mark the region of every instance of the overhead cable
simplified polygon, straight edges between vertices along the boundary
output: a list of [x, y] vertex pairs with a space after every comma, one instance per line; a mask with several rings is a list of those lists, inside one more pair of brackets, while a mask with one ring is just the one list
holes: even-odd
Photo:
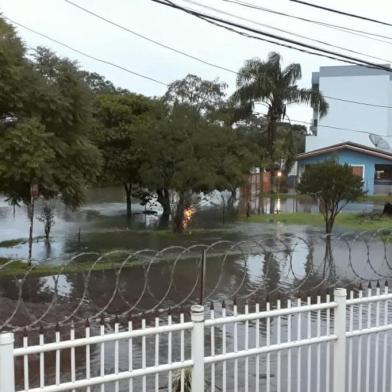
[[[140, 74], [122, 66], [113, 63], [90, 55], [82, 51], [49, 36], [45, 34], [41, 33], [14, 20], [4, 15], [2, 16], [13, 24], [18, 26], [62, 46], [86, 57], [94, 60], [117, 68], [121, 70], [131, 74], [154, 82], [168, 87], [168, 84], [164, 82], [145, 75]], [[374, 134], [380, 136], [386, 136], [388, 135], [379, 134], [372, 131], [365, 131], [340, 127], [336, 126], [318, 125], [320, 127], [324, 127], [334, 129], [363, 133], [370, 134]], [[363, 104], [371, 106], [376, 106], [387, 107], [387, 106], [367, 104], [368, 103], [345, 100], [343, 101], [353, 102], [359, 104]], [[312, 123], [304, 121], [298, 120], [293, 120], [293, 121], [305, 124], [312, 125]], [[327, 96], [326, 98], [341, 100], [344, 100], [342, 99]]]
[[196, 56], [163, 43], [141, 34], [107, 18], [92, 11], [72, 1], [68, 0], [63, 0], [67, 3], [81, 10], [114, 26], [142, 39], [159, 46], [197, 61], [210, 66], [232, 73], [236, 74], [237, 72], [228, 68], [213, 63], [200, 58]]
[[340, 31], [347, 33], [387, 44], [392, 45], [392, 42], [381, 39], [373, 38], [375, 37], [384, 38], [392, 41], [392, 36], [388, 36], [367, 31], [352, 28], [345, 26], [338, 25], [318, 20], [311, 19], [295, 15], [293, 15], [283, 12], [246, 2], [242, 0], [222, 0], [222, 1], [238, 5], [244, 7], [273, 14], [282, 16], [313, 24], [320, 25], [324, 27]]
[[[277, 31], [300, 38], [304, 39], [320, 44], [337, 49], [360, 55], [388, 63], [392, 63], [392, 60], [385, 59], [354, 50], [336, 45], [330, 43], [325, 41], [313, 38], [300, 34], [283, 29], [256, 21], [251, 19], [242, 17], [228, 12], [221, 9], [208, 6], [192, 0], [181, 0], [184, 2], [192, 4], [212, 11], [217, 13], [236, 18], [240, 20], [260, 26], [265, 27], [269, 29]], [[70, 1], [66, 0], [64, 1]]]
[[[162, 43], [158, 41], [136, 32], [130, 29], [96, 13], [70, 0], [63, 0], [67, 3], [87, 13], [121, 29], [143, 39], [147, 40], [147, 41], [172, 51], [200, 62], [207, 65], [238, 75], [238, 72], [234, 70], [205, 60], [192, 54], [183, 51]], [[336, 97], [325, 96], [325, 98], [362, 105], [384, 108], [392, 108], [391, 106], [381, 105], [355, 101]], [[199, 4], [191, 0], [187, 1], [191, 3]], [[232, 16], [235, 16], [231, 14], [225, 13]], [[231, 1], [229, 0], [223, 0], [226, 1]], [[252, 21], [254, 23], [258, 22]]]
[[[368, 135], [373, 134], [378, 136], [387, 137], [389, 135], [377, 133], [381, 131], [369, 131], [353, 129], [329, 125], [319, 124], [317, 124], [316, 128], [319, 127], [323, 128], [327, 128], [337, 130], [348, 131], [357, 133], [368, 134]], [[308, 121], [298, 120], [289, 118], [291, 119], [291, 121], [308, 125], [313, 126], [314, 124]]]
[[45, 34], [39, 32], [6, 16], [3, 13], [2, 17], [6, 19], [10, 22], [24, 29], [42, 37], [64, 47], [70, 50], [83, 56], [102, 63], [119, 69], [131, 74], [148, 80], [153, 82], [164, 86], [168, 86], [168, 84], [164, 82], [149, 76], [136, 72], [125, 67], [114, 63], [110, 61], [88, 54], [85, 52], [75, 48], [65, 43], [51, 37]]
[[304, 5], [319, 9], [330, 12], [345, 16], [347, 16], [379, 24], [388, 26], [392, 26], [392, 24], [390, 23], [375, 19], [351, 13], [346, 12], [339, 10], [323, 6], [318, 5], [300, 0], [290, 0], [290, 1]]
[[[228, 72], [236, 74], [237, 72], [222, 66], [215, 64], [183, 51], [177, 49], [141, 34], [107, 18], [70, 0], [63, 0], [67, 3], [99, 19], [120, 29], [154, 44], [202, 63]], [[385, 59], [374, 56], [343, 47], [337, 46], [327, 42], [311, 38], [266, 24], [260, 23], [256, 21], [238, 16], [213, 7], [207, 6], [191, 0], [183, 0], [185, 1], [198, 6], [236, 18], [240, 20], [248, 22], [274, 30], [312, 41], [321, 44], [353, 53], [365, 56], [373, 59], [392, 63], [392, 60]]]
[[[292, 49], [299, 50], [314, 55], [330, 58], [342, 62], [363, 66], [369, 68], [384, 70], [390, 73], [392, 70], [388, 67], [350, 56], [341, 53], [328, 50], [298, 41], [273, 34], [240, 24], [187, 8], [178, 5], [169, 0], [151, 0], [151, 1], [176, 9], [194, 16], [203, 20], [209, 23], [247, 37], [257, 39], [277, 45], [288, 47]], [[278, 42], [259, 37], [259, 35], [273, 39], [277, 40]], [[240, 30], [248, 31], [258, 35], [251, 35]]]

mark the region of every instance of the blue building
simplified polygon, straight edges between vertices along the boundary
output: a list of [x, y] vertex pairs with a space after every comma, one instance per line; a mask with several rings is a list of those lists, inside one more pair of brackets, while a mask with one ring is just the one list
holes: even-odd
[[348, 164], [353, 168], [353, 172], [357, 174], [363, 178], [364, 189], [368, 195], [372, 195], [376, 194], [385, 195], [392, 194], [392, 152], [382, 150], [351, 142], [345, 142], [303, 153], [297, 156], [299, 181], [302, 174], [307, 166], [327, 160], [333, 159], [342, 164]]

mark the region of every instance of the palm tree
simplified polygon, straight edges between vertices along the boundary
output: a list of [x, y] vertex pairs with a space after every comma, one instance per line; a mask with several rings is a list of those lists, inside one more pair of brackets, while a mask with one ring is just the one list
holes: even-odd
[[275, 52], [271, 52], [268, 57], [268, 61], [263, 61], [258, 58], [247, 60], [245, 64], [239, 71], [237, 79], [237, 89], [232, 98], [237, 108], [235, 119], [238, 120], [249, 119], [254, 113], [255, 104], [264, 104], [268, 109], [265, 118], [266, 146], [267, 159], [269, 163], [268, 168], [271, 172], [271, 189], [272, 189], [275, 161], [274, 156], [277, 131], [277, 126], [286, 116], [286, 107], [291, 104], [297, 104], [301, 103], [309, 105], [322, 116], [326, 114], [328, 109], [328, 105], [323, 96], [318, 90], [314, 89], [299, 88], [296, 83], [302, 76], [301, 69], [301, 65], [297, 63], [293, 63], [282, 69], [282, 59], [281, 55]]

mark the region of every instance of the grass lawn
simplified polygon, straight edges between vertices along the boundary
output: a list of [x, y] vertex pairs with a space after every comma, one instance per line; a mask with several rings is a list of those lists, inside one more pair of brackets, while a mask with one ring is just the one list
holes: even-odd
[[[27, 238], [17, 238], [19, 239], [15, 239], [5, 240], [0, 242], [0, 247], [3, 248], [8, 248], [15, 247], [15, 246], [28, 243], [29, 239]], [[33, 237], [33, 241], [38, 241], [44, 239], [44, 236]]]
[[[25, 261], [17, 260], [12, 260], [5, 258], [0, 258], [0, 277], [6, 277], [13, 276], [22, 277], [25, 273], [29, 271], [29, 276], [33, 276], [37, 277], [44, 276], [56, 275], [60, 273], [65, 273], [88, 272], [93, 267], [94, 261], [76, 262], [61, 266], [36, 264], [30, 272], [30, 268]], [[110, 270], [118, 268], [122, 265], [121, 258], [117, 258], [117, 260], [107, 260], [107, 258], [95, 264], [93, 270], [98, 271]], [[135, 260], [135, 261], [125, 264], [123, 268], [128, 268], [140, 265], [140, 261]], [[10, 263], [7, 266], [2, 268], [6, 263]]]
[[[266, 193], [262, 196], [266, 198], [271, 198], [275, 199], [279, 198], [282, 200], [291, 199], [307, 201], [311, 202], [312, 200], [313, 199], [309, 196], [296, 193], [282, 193], [278, 194], [276, 193], [272, 194], [268, 193]], [[359, 199], [359, 202], [370, 201], [376, 202], [377, 203], [381, 203], [392, 202], [392, 196], [384, 195], [365, 195]]]
[[[253, 215], [249, 218], [241, 217], [242, 222], [243, 221], [258, 223], [276, 223], [278, 222], [286, 224], [307, 225], [321, 226], [325, 224], [322, 215], [317, 213], [281, 213], [272, 215], [268, 214], [260, 215]], [[350, 213], [340, 213], [336, 219], [335, 225], [349, 229], [356, 230], [365, 230], [392, 229], [392, 218], [382, 217], [373, 217]]]

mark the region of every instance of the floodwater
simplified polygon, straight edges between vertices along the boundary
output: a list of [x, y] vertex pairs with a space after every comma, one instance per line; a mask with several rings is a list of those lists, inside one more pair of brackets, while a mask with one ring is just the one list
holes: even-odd
[[[199, 301], [202, 254], [205, 255], [205, 281], [204, 302], [214, 301], [216, 317], [222, 313], [221, 302], [225, 299], [228, 314], [232, 314], [234, 297], [238, 300], [240, 312], [244, 312], [244, 303], [259, 301], [264, 307], [267, 294], [275, 305], [278, 294], [283, 300], [319, 294], [337, 286], [353, 287], [364, 281], [386, 280], [392, 276], [392, 243], [379, 234], [360, 233], [337, 233], [330, 241], [326, 240], [318, 227], [309, 226], [258, 224], [240, 222], [225, 214], [218, 198], [204, 206], [199, 206], [186, 233], [182, 235], [174, 235], [169, 231], [158, 231], [159, 216], [142, 214], [144, 207], [134, 204], [134, 215], [129, 222], [124, 215], [125, 209], [122, 190], [117, 188], [90, 190], [85, 206], [77, 211], [69, 211], [60, 205], [56, 205], [56, 214], [50, 247], [41, 239], [34, 243], [33, 256], [35, 264], [58, 263], [59, 269], [56, 275], [40, 276], [29, 273], [24, 279], [0, 276], [0, 328], [16, 330], [29, 325], [29, 344], [36, 344], [38, 326], [44, 326], [46, 342], [54, 339], [53, 326], [57, 321], [66, 324], [61, 331], [62, 339], [69, 339], [69, 324], [72, 319], [76, 324], [76, 337], [83, 336], [86, 317], [91, 318], [91, 334], [100, 334], [99, 317], [106, 316], [105, 333], [113, 332], [114, 315], [120, 315], [120, 330], [126, 329], [129, 315], [134, 315], [134, 327], [140, 327], [141, 311], [147, 315], [147, 325], [153, 325], [155, 312], [162, 309], [161, 323], [167, 323], [167, 308], [172, 306], [174, 321], [178, 320], [178, 311], [183, 304], [185, 314], [189, 315], [188, 305]], [[3, 200], [0, 204], [0, 241], [28, 237], [28, 218], [24, 208], [13, 210]], [[100, 260], [97, 255], [79, 256], [72, 263], [97, 260], [91, 269], [83, 272], [67, 272], [61, 269], [74, 256], [83, 252], [96, 252], [100, 254], [115, 251], [116, 262], [122, 261], [121, 268], [98, 269], [99, 264], [111, 258], [113, 253]], [[116, 349], [114, 344], [108, 343], [105, 347], [105, 357], [102, 362], [101, 345], [91, 346], [91, 376], [99, 375], [103, 365], [106, 374], [113, 374]], [[61, 357], [62, 381], [69, 381], [71, 362], [75, 363], [77, 380], [86, 376], [86, 350], [76, 349], [74, 361], [69, 350], [64, 350]], [[276, 204], [279, 211], [317, 211], [316, 205], [298, 200], [288, 199]], [[317, 349], [298, 360], [298, 352], [292, 352], [292, 364], [302, 363], [301, 378], [308, 377], [309, 360], [314, 363], [318, 359]], [[27, 253], [26, 243], [13, 247], [0, 247], [0, 257], [25, 258]], [[239, 349], [243, 347], [246, 330], [249, 326], [249, 346], [255, 345], [256, 324], [238, 326]], [[54, 354], [45, 354], [45, 384], [53, 383], [55, 377]], [[39, 386], [39, 356], [30, 356], [30, 386]], [[143, 342], [135, 339], [132, 347], [134, 368], [142, 366]], [[119, 344], [119, 371], [128, 370], [129, 348], [128, 344]], [[349, 206], [347, 210], [357, 212], [381, 209], [381, 205], [370, 203], [357, 203]], [[270, 383], [272, 392], [277, 389], [277, 356], [271, 355]], [[155, 340], [151, 337], [146, 343], [147, 366], [152, 365], [156, 354]], [[167, 336], [161, 338], [158, 356], [161, 364], [168, 360]], [[180, 359], [181, 338], [172, 334], [172, 360]], [[106, 385], [105, 392], [130, 390], [128, 382]], [[266, 388], [266, 361], [263, 357], [259, 368], [261, 388]], [[227, 365], [227, 391], [233, 390], [233, 361]], [[227, 351], [233, 350], [234, 332], [232, 324], [226, 331]], [[23, 360], [17, 362], [16, 368], [19, 390], [23, 385]], [[249, 360], [250, 387], [254, 390], [255, 368], [254, 359]], [[261, 345], [265, 344], [267, 326], [262, 322], [258, 331]], [[239, 361], [239, 391], [244, 382], [245, 362]], [[222, 352], [222, 331], [216, 330], [216, 352]], [[216, 386], [222, 389], [222, 365], [216, 367]], [[167, 373], [159, 377], [159, 389], [166, 390], [169, 380]], [[42, 236], [42, 223], [35, 221], [34, 237]], [[281, 391], [289, 390], [290, 379], [282, 376]], [[277, 340], [276, 319], [271, 326], [271, 342]], [[147, 377], [147, 391], [155, 390], [155, 378]], [[299, 331], [294, 327], [291, 334], [307, 335], [306, 322]], [[279, 372], [288, 376], [287, 354]], [[189, 337], [185, 336], [185, 359], [190, 356]], [[326, 346], [320, 348], [322, 367], [326, 364]], [[282, 331], [287, 337], [288, 319], [282, 316]], [[314, 334], [317, 323], [317, 314], [311, 314], [311, 325]], [[317, 380], [312, 373], [311, 390], [315, 390]], [[141, 390], [140, 379], [135, 381], [134, 390]], [[21, 344], [22, 329], [17, 334], [17, 345]], [[207, 334], [206, 353], [210, 353], [209, 338]], [[295, 386], [296, 377], [293, 371], [291, 380]], [[321, 373], [321, 383], [325, 383], [325, 373]]]
[[[186, 233], [193, 235], [171, 236], [158, 231], [160, 209], [158, 205], [152, 205], [147, 207], [158, 214], [145, 214], [142, 206], [136, 203], [133, 206], [133, 217], [129, 220], [125, 215], [125, 202], [122, 188], [116, 187], [88, 189], [85, 205], [74, 211], [64, 207], [60, 202], [53, 204], [55, 215], [55, 223], [51, 233], [51, 240], [49, 244], [42, 238], [44, 231], [43, 223], [34, 219], [34, 230], [33, 261], [38, 262], [46, 261], [64, 263], [76, 254], [87, 251], [106, 252], [115, 249], [135, 250], [144, 248], [161, 249], [174, 244], [186, 246], [198, 242], [211, 242], [223, 239], [240, 240], [267, 232], [273, 232], [277, 229], [261, 225], [254, 227], [233, 220], [222, 205], [222, 199], [219, 194], [208, 200], [199, 202], [196, 212]], [[11, 208], [4, 198], [0, 198], [0, 242], [18, 239], [24, 240], [16, 246], [8, 247], [0, 246], [0, 257], [26, 259], [28, 252], [27, 240], [29, 229], [29, 222], [26, 207]], [[275, 201], [275, 209], [284, 212], [317, 212], [318, 208], [315, 203], [290, 198]], [[380, 211], [384, 205], [370, 202], [348, 204], [345, 211], [360, 212]], [[43, 205], [39, 200], [36, 207], [36, 218], [40, 215]], [[270, 200], [264, 197], [264, 210], [269, 211]], [[258, 211], [257, 200], [252, 200], [251, 210]], [[210, 231], [203, 233], [203, 228]]]

